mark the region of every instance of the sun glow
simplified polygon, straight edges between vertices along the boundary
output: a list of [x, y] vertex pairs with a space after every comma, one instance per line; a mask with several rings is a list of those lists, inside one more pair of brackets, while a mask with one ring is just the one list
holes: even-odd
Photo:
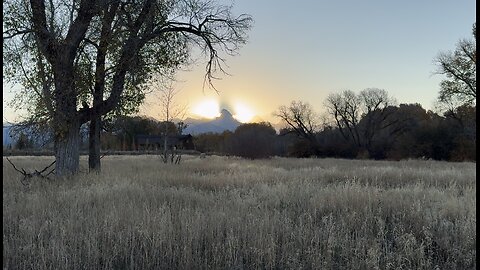
[[205, 118], [214, 118], [219, 116], [220, 112], [219, 105], [217, 101], [212, 99], [207, 99], [209, 100], [204, 100], [199, 103], [192, 109], [192, 113]]
[[251, 108], [244, 104], [239, 102], [237, 102], [234, 107], [235, 115], [234, 113], [234, 118], [243, 123], [246, 123], [250, 121], [254, 117], [254, 113]]

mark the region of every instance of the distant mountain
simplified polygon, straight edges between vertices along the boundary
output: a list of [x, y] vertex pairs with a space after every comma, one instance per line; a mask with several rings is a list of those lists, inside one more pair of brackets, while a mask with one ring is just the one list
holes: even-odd
[[[21, 132], [28, 136], [31, 141], [32, 139], [34, 148], [42, 148], [46, 146], [50, 143], [52, 143], [52, 137], [51, 133], [47, 132], [38, 133], [28, 128], [24, 128]], [[14, 132], [14, 128], [16, 124], [12, 123], [3, 123], [3, 147], [9, 147], [13, 146], [17, 143], [19, 136], [18, 132]], [[83, 144], [88, 142], [88, 124], [83, 124], [80, 128], [80, 139]]]
[[210, 132], [217, 133], [221, 133], [226, 130], [233, 131], [242, 123], [233, 118], [232, 114], [226, 109], [222, 109], [220, 116], [213, 119], [203, 119], [187, 118], [184, 122], [188, 125], [183, 134], [198, 134]]

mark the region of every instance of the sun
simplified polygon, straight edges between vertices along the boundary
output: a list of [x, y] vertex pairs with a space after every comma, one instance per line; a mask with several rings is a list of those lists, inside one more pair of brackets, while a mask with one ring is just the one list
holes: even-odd
[[211, 119], [219, 116], [220, 114], [219, 104], [216, 100], [212, 99], [206, 99], [208, 100], [204, 100], [199, 103], [192, 109], [192, 113], [205, 118], [209, 118]]
[[246, 123], [250, 121], [254, 116], [255, 115], [251, 108], [244, 104], [240, 102], [237, 102], [234, 107], [234, 118], [243, 123]]

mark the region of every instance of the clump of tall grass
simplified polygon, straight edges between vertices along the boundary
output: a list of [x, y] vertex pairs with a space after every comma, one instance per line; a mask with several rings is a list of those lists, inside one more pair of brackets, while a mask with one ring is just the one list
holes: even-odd
[[[474, 269], [476, 265], [476, 175], [474, 163], [453, 163], [430, 161], [382, 161], [323, 159], [295, 159], [277, 158], [256, 161], [210, 156], [205, 159], [186, 155], [180, 165], [164, 164], [154, 156], [106, 156], [101, 174], [82, 174], [73, 179], [37, 180], [26, 189], [19, 181], [19, 177], [3, 159], [3, 267], [9, 269], [287, 269]], [[11, 157], [13, 161], [25, 168], [47, 166], [52, 160], [48, 157]], [[82, 169], [87, 163], [82, 159]]]

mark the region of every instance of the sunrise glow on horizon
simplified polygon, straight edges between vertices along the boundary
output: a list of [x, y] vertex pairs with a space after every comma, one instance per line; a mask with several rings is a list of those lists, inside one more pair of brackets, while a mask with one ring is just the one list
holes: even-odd
[[193, 116], [211, 119], [218, 117], [221, 115], [220, 111], [224, 109], [228, 110], [232, 114], [233, 118], [242, 123], [247, 123], [253, 119], [256, 115], [253, 108], [249, 105], [242, 101], [235, 101], [232, 106], [225, 104], [222, 105], [223, 107], [220, 106], [220, 102], [215, 99], [204, 99], [199, 102], [195, 105], [191, 111]]
[[218, 101], [217, 101], [213, 99], [208, 99], [200, 102], [192, 109], [192, 113], [197, 116], [201, 116], [200, 117], [212, 119], [219, 116], [220, 114], [220, 109]]
[[255, 115], [255, 114], [251, 108], [247, 105], [243, 103], [237, 101], [234, 107], [233, 117], [239, 121], [243, 123], [246, 123], [250, 121]]

